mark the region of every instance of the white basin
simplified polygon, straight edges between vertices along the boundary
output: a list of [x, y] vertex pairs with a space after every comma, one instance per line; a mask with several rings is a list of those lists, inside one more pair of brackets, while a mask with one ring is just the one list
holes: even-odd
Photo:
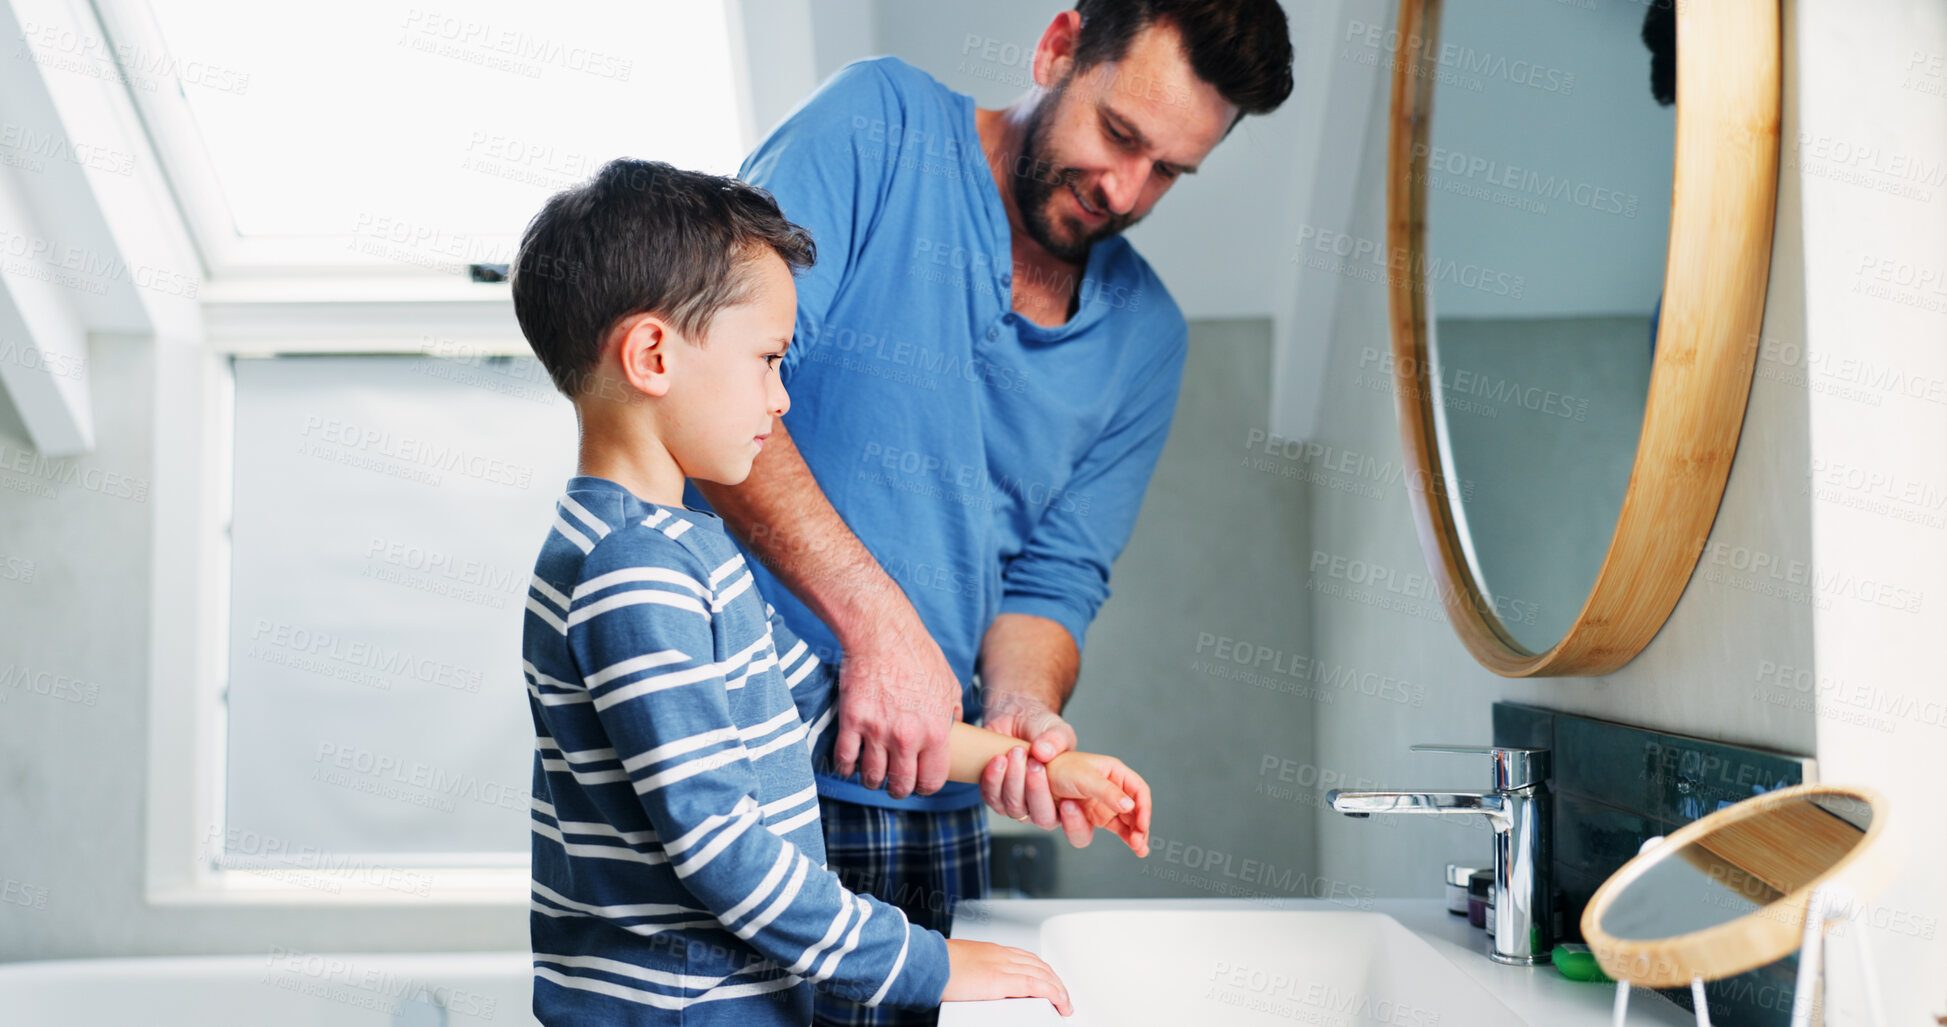
[[1196, 1024], [1276, 1025], [1311, 1024], [1351, 1027], [1506, 1027], [1526, 1022], [1423, 940], [1391, 917], [1377, 912], [1265, 910], [1123, 910], [1055, 915], [1042, 922], [1038, 950], [1068, 986], [1075, 1011], [1069, 1025]]
[[[983, 899], [962, 904], [956, 914], [952, 936], [1016, 946], [1040, 953], [1062, 975], [1074, 1001], [1075, 1017], [1065, 1020], [1043, 999], [948, 1003], [941, 1009], [940, 1027], [1022, 1027], [1026, 1025], [1169, 1025], [1278, 1024], [1282, 1027], [1524, 1027], [1611, 1027], [1614, 987], [1570, 981], [1551, 966], [1517, 967], [1492, 962], [1486, 934], [1447, 912], [1439, 899], [1362, 899], [1356, 904], [1318, 899]], [[1694, 1027], [1690, 1014], [1658, 995], [1638, 991], [1629, 1006], [1629, 1027]]]

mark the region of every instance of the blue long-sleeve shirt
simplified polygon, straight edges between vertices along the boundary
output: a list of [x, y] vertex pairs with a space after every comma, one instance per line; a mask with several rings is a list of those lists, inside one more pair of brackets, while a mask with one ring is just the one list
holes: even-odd
[[826, 866], [812, 766], [829, 760], [835, 716], [835, 674], [777, 618], [715, 514], [647, 503], [611, 480], [581, 475], [570, 480], [537, 561], [526, 604], [522, 652], [536, 739], [533, 781], [531, 932], [535, 1015], [544, 1023], [807, 1024], [814, 984], [861, 1003], [937, 1005], [948, 974], [942, 935], [909, 923], [900, 909], [846, 889]]
[[[1081, 648], [1088, 625], [1107, 596], [1111, 564], [1126, 544], [1171, 421], [1187, 349], [1187, 325], [1162, 283], [1120, 235], [1094, 245], [1079, 283], [1077, 313], [1060, 326], [1039, 326], [1012, 311], [1011, 225], [975, 128], [973, 101], [895, 57], [849, 63], [782, 121], [746, 160], [739, 176], [770, 191], [786, 216], [812, 232], [818, 262], [799, 276], [797, 325], [781, 371], [793, 401], [784, 423], [825, 495], [874, 557], [905, 592], [962, 684], [965, 717], [976, 723], [982, 708], [972, 678], [982, 637], [998, 612], [1026, 613], [1057, 621]], [[899, 799], [821, 774], [820, 793], [868, 805], [957, 810], [980, 803], [977, 786], [950, 783], [933, 796]], [[753, 559], [757, 579], [788, 625], [830, 659], [840, 651], [832, 630]], [[692, 486], [686, 504], [708, 508]]]

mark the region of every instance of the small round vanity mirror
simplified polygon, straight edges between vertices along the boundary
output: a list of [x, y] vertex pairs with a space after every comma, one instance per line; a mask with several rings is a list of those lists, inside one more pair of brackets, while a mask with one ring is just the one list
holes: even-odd
[[1875, 846], [1887, 823], [1884, 799], [1866, 788], [1803, 784], [1756, 796], [1688, 824], [1625, 864], [1598, 889], [1584, 911], [1581, 928], [1592, 951], [1608, 975], [1636, 986], [1663, 988], [1721, 979], [1774, 962], [1800, 948], [1809, 904], [1818, 889], [1856, 908], [1881, 884], [1885, 846]]

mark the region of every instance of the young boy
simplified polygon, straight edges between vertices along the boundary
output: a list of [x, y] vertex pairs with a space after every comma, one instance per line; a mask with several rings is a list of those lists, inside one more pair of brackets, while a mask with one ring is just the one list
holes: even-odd
[[[618, 159], [585, 184], [552, 197], [525, 231], [511, 284], [520, 327], [559, 389], [574, 401], [581, 430], [578, 475], [569, 481], [535, 566], [524, 628], [524, 663], [536, 733], [531, 920], [535, 1015], [545, 1024], [810, 1024], [813, 985], [870, 1005], [931, 1006], [943, 1001], [1042, 996], [1067, 1015], [1069, 999], [1056, 974], [1031, 952], [945, 937], [909, 923], [899, 908], [848, 890], [826, 866], [812, 767], [828, 762], [834, 738], [836, 676], [771, 611], [717, 517], [681, 505], [686, 477], [738, 484], [790, 403], [776, 371], [794, 330], [794, 271], [814, 261], [812, 241], [760, 190], [733, 179]], [[1139, 776], [1112, 757], [1068, 752], [1045, 766], [1054, 792], [1145, 856], [1151, 795]], [[967, 724], [953, 726], [950, 778], [970, 782], [1021, 743]]]

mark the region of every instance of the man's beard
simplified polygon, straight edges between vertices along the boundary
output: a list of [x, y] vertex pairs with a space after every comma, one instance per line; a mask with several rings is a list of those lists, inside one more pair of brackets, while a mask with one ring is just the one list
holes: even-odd
[[[1030, 114], [1023, 137], [1021, 159], [1015, 163], [1016, 169], [1026, 168], [1030, 173], [1016, 175], [1012, 188], [1025, 230], [1032, 239], [1055, 258], [1071, 264], [1085, 264], [1092, 244], [1120, 233], [1141, 218], [1110, 213], [1105, 223], [1090, 232], [1081, 222], [1052, 210], [1073, 181], [1079, 193], [1079, 174], [1071, 168], [1060, 167], [1046, 156], [1046, 130], [1053, 107], [1065, 93], [1066, 81], [1045, 95]], [[1106, 206], [1090, 198], [1090, 206], [1106, 212]]]

